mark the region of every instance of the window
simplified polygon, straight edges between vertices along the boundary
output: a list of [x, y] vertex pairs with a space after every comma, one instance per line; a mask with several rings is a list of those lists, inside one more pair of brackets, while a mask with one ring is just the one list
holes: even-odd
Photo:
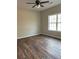
[[51, 31], [61, 31], [61, 14], [54, 14], [56, 15], [52, 15], [48, 16], [48, 30]]

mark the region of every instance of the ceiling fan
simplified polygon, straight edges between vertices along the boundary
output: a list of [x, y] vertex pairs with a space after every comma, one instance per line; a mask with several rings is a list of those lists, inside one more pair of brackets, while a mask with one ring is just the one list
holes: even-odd
[[37, 8], [41, 7], [45, 7], [41, 4], [49, 3], [49, 1], [46, 1], [40, 2], [40, 0], [37, 0], [33, 3], [28, 2], [27, 4], [34, 4], [34, 6], [32, 6], [32, 8], [37, 7]]

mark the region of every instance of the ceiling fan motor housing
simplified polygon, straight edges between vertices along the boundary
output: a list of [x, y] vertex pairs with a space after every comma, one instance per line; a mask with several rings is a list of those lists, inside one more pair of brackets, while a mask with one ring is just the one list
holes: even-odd
[[36, 2], [36, 5], [38, 5], [40, 4], [40, 1], [38, 0], [36, 0], [35, 4]]

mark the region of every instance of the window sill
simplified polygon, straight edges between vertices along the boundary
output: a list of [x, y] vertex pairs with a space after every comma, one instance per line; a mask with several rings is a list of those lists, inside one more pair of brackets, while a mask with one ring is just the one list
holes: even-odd
[[60, 31], [48, 30], [50, 32], [62, 32]]

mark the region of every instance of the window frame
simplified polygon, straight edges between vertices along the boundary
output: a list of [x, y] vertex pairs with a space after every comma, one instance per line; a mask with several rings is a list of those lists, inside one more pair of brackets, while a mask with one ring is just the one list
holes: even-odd
[[[58, 24], [60, 23], [61, 25], [61, 21], [59, 23], [58, 21], [58, 14], [62, 15], [60, 14], [62, 13], [58, 13], [56, 14], [48, 15], [48, 31], [52, 31], [57, 32], [61, 32], [61, 30], [59, 31], [58, 28]], [[56, 25], [56, 30], [50, 30], [49, 27], [50, 23], [49, 25], [49, 17], [54, 15], [55, 15], [56, 15], [56, 23], [55, 21]]]

